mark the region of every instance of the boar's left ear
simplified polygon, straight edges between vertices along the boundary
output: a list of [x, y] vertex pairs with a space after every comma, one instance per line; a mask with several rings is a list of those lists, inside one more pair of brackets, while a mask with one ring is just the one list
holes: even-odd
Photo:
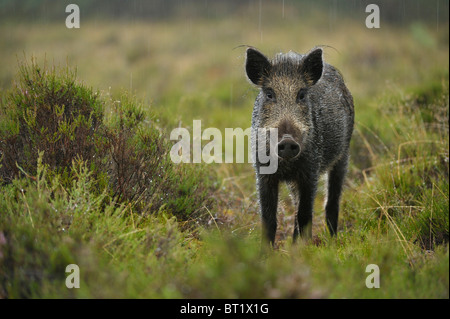
[[260, 86], [262, 81], [263, 77], [269, 73], [271, 68], [271, 64], [267, 57], [257, 50], [253, 48], [248, 48], [246, 52], [246, 63], [245, 67], [247, 76], [253, 84]]
[[322, 49], [318, 48], [310, 52], [303, 60], [303, 62], [300, 67], [300, 71], [308, 85], [313, 85], [321, 78], [323, 70]]

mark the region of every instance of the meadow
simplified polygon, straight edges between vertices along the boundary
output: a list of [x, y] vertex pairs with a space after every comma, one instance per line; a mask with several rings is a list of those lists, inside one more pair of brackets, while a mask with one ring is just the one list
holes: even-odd
[[[225, 17], [181, 17], [154, 21], [93, 19], [82, 21], [81, 29], [67, 29], [63, 21], [18, 23], [13, 20], [0, 21], [0, 156], [0, 298], [449, 298], [449, 130], [449, 19], [437, 25], [424, 22], [382, 23], [381, 29], [367, 29], [363, 17], [336, 16], [316, 10], [304, 11], [297, 7], [253, 4]], [[287, 190], [283, 187], [278, 210], [279, 226], [276, 249], [264, 257], [260, 253], [260, 224], [252, 164], [175, 164], [170, 161], [170, 131], [177, 126], [192, 129], [192, 120], [201, 119], [203, 128], [250, 128], [252, 106], [258, 91], [244, 78], [245, 45], [255, 46], [270, 56], [281, 51], [307, 52], [316, 45], [324, 46], [324, 60], [340, 69], [355, 101], [355, 128], [351, 145], [351, 160], [341, 203], [339, 231], [334, 239], [327, 234], [323, 210], [324, 182], [320, 187], [313, 220], [313, 240], [292, 244], [294, 212]], [[80, 289], [67, 289], [65, 267], [76, 263], [80, 269]], [[380, 288], [366, 288], [366, 266], [374, 263], [380, 268]]]

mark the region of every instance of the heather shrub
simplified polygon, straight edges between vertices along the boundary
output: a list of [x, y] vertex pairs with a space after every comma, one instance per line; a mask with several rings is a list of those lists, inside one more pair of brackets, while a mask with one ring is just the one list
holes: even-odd
[[0, 179], [3, 184], [11, 183], [14, 179], [26, 176], [36, 180], [36, 171], [38, 155], [42, 151], [42, 164], [48, 168], [48, 179], [58, 176], [63, 187], [70, 188], [76, 178], [71, 169], [73, 160], [85, 162], [95, 180], [90, 191], [96, 194], [106, 193], [105, 201], [129, 204], [137, 213], [150, 214], [163, 210], [173, 214], [180, 220], [197, 219], [206, 214], [206, 209], [210, 204], [210, 194], [214, 190], [212, 178], [205, 173], [204, 166], [198, 167], [177, 165], [172, 163], [168, 154], [170, 143], [165, 137], [164, 130], [155, 125], [154, 115], [133, 97], [124, 93], [119, 100], [113, 97], [106, 97], [77, 81], [75, 72], [69, 68], [41, 67], [33, 60], [30, 64], [25, 63], [20, 65], [19, 76], [14, 88], [3, 98], [0, 113], [0, 154], [1, 158]]

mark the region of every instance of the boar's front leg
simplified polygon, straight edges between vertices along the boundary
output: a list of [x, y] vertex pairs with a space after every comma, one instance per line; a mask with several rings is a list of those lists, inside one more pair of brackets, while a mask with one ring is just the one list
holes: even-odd
[[274, 244], [277, 226], [277, 214], [278, 192], [279, 181], [276, 179], [267, 175], [260, 175], [258, 179], [258, 187], [260, 208], [262, 223], [262, 230], [263, 234], [262, 241], [262, 245], [263, 247], [270, 244], [273, 248]]
[[315, 197], [317, 188], [318, 178], [315, 174], [311, 174], [308, 178], [302, 178], [299, 182], [298, 186], [299, 192], [299, 203], [298, 207], [297, 218], [295, 226], [293, 238], [294, 242], [295, 242], [299, 234], [303, 238], [311, 238], [312, 234], [312, 222], [314, 202]]

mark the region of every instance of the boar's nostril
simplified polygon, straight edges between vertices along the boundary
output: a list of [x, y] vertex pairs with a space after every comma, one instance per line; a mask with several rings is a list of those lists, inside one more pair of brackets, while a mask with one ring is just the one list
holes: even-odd
[[293, 140], [293, 139], [288, 138], [286, 139], [282, 139], [278, 144], [278, 156], [283, 159], [290, 159], [294, 158], [299, 155], [300, 151], [300, 147], [298, 143]]
[[296, 143], [290, 145], [291, 151], [292, 152], [294, 156], [298, 155], [299, 151], [299, 145]]

